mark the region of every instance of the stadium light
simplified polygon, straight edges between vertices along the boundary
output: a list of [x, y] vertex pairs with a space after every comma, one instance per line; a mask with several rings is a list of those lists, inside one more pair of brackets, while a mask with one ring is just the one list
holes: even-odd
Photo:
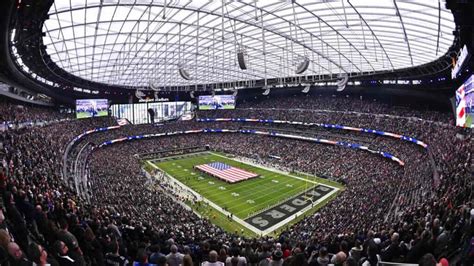
[[159, 91], [159, 87], [154, 84], [152, 80], [149, 81], [149, 86], [152, 90], [157, 91]]
[[297, 74], [301, 74], [303, 73], [308, 69], [309, 65], [310, 62], [308, 57], [304, 57], [304, 59], [298, 66], [298, 67], [295, 72]]
[[179, 68], [179, 73], [182, 78], [186, 80], [192, 80], [192, 78], [191, 78], [189, 73], [183, 68]]
[[337, 85], [337, 89], [336, 90], [340, 92], [341, 91], [342, 91], [346, 88], [349, 78], [350, 77], [346, 74], [341, 75], [342, 79], [338, 81], [336, 85]]
[[261, 88], [265, 90], [265, 91], [261, 94], [265, 96], [269, 95], [270, 91], [270, 87], [268, 86], [263, 87]]
[[311, 85], [306, 85], [302, 91], [302, 93], [306, 94], [310, 91]]
[[142, 91], [138, 90], [136, 90], [135, 95], [138, 99], [142, 99], [146, 96]]

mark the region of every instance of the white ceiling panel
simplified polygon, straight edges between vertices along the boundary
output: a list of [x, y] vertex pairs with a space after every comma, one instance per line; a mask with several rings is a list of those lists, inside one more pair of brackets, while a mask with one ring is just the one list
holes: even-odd
[[[146, 86], [151, 81], [160, 86], [193, 85], [197, 83], [224, 82], [294, 76], [296, 66], [306, 56], [311, 62], [307, 74], [329, 74], [388, 71], [429, 63], [444, 55], [454, 40], [452, 33], [455, 27], [451, 12], [445, 8], [445, 3], [437, 0], [333, 0], [304, 0], [288, 1], [268, 0], [256, 2], [252, 0], [235, 1], [221, 1], [107, 0], [80, 0], [56, 1], [49, 11], [50, 19], [46, 20], [43, 27], [45, 33], [44, 42], [47, 46], [47, 51], [55, 62], [66, 70], [82, 78], [98, 82], [129, 86]], [[240, 46], [247, 54], [249, 70], [241, 70], [236, 63], [236, 51]], [[178, 73], [178, 67], [186, 67], [193, 77], [192, 81], [183, 80]]]

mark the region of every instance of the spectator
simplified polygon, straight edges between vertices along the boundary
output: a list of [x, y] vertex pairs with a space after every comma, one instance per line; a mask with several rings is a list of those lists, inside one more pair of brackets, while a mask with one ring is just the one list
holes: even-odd
[[327, 265], [328, 265], [330, 261], [328, 252], [326, 248], [324, 247], [322, 247], [319, 252], [319, 255], [317, 259], [318, 264], [322, 266]]
[[260, 261], [259, 266], [282, 266], [284, 261], [283, 258], [283, 252], [280, 250], [278, 249], [273, 252], [271, 257], [265, 260]]
[[170, 249], [170, 253], [166, 256], [167, 264], [168, 262], [169, 266], [178, 266], [183, 263], [183, 259], [184, 255], [179, 252], [177, 246], [173, 244]]
[[75, 261], [74, 259], [69, 256], [68, 255], [68, 248], [66, 244], [64, 242], [57, 240], [53, 245], [56, 257], [57, 260], [60, 265], [67, 265], [65, 266], [74, 265], [81, 265], [80, 263]]
[[47, 252], [42, 246], [32, 242], [28, 247], [28, 252], [30, 260], [40, 266], [50, 265], [54, 266], [59, 265], [58, 262], [53, 259], [48, 257], [48, 253]]
[[223, 266], [226, 265], [222, 262], [218, 261], [218, 254], [215, 250], [211, 250], [209, 253], [209, 260], [202, 263], [202, 266]]
[[109, 252], [105, 255], [105, 265], [110, 266], [124, 266], [128, 265], [128, 260], [124, 257], [119, 255], [119, 246], [116, 240], [112, 241], [111, 241], [108, 248]]
[[193, 263], [192, 257], [188, 254], [186, 254], [185, 256], [184, 254], [183, 260], [183, 264], [181, 265], [186, 266], [191, 266], [195, 265]]
[[[24, 266], [31, 265], [31, 263], [26, 257], [20, 247], [14, 242], [10, 242], [8, 245], [9, 262], [12, 266], [16, 265], [19, 266]], [[2, 265], [8, 265], [6, 261], [2, 261]]]
[[241, 257], [239, 248], [235, 247], [231, 248], [231, 257], [227, 257], [227, 258], [225, 261], [226, 266], [234, 265], [231, 263], [233, 259], [237, 266], [245, 266], [247, 265], [247, 261], [245, 257]]
[[145, 249], [144, 248], [140, 248], [137, 252], [136, 256], [136, 260], [133, 262], [133, 266], [156, 266], [156, 265], [148, 263], [148, 256]]
[[149, 249], [151, 253], [150, 258], [150, 263], [156, 264], [160, 264], [157, 262], [161, 259], [159, 258], [166, 258], [166, 256], [162, 253], [160, 251], [160, 246], [157, 244], [153, 245]]

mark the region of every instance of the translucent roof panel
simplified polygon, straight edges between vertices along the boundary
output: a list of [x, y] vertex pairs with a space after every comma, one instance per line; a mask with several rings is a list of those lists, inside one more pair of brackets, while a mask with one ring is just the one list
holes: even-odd
[[[62, 68], [72, 74], [88, 80], [114, 85], [137, 87], [148, 86], [151, 82], [156, 86], [169, 86], [227, 82], [296, 76], [295, 71], [299, 64], [306, 58], [311, 61], [308, 70], [301, 75], [337, 74], [348, 73], [369, 73], [379, 71], [390, 71], [429, 63], [444, 55], [453, 43], [455, 26], [452, 13], [445, 8], [445, 3], [437, 0], [342, 0], [250, 1], [120, 0], [70, 0], [66, 1], [55, 1], [43, 26], [44, 35], [43, 40], [52, 59]], [[237, 51], [245, 51], [248, 69], [240, 70], [237, 60]], [[193, 80], [184, 80], [179, 73], [180, 67], [188, 72]]]

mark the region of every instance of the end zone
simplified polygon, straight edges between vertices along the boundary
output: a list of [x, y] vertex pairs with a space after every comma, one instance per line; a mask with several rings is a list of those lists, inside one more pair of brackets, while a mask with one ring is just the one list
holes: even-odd
[[266, 210], [244, 220], [248, 224], [256, 228], [261, 231], [261, 234], [265, 235], [275, 230], [293, 220], [329, 197], [336, 191], [336, 189], [323, 185], [317, 185], [309, 190], [298, 195], [280, 204], [275, 206], [270, 209]]

